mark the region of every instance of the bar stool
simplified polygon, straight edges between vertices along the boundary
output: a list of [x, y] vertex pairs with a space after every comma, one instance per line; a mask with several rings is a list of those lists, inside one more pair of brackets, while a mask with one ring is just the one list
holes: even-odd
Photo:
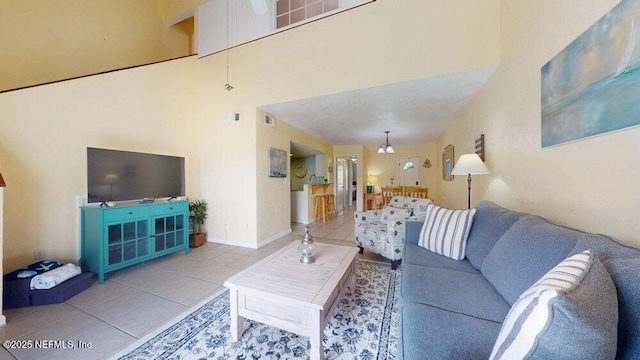
[[322, 218], [324, 224], [326, 222], [327, 208], [327, 196], [323, 194], [319, 194], [321, 195], [315, 195], [315, 206], [314, 219], [318, 219]]
[[327, 203], [326, 207], [327, 211], [327, 218], [330, 220], [332, 216], [335, 218], [337, 214], [336, 215], [335, 196], [334, 194], [325, 194], [326, 198], [327, 198], [326, 203]]

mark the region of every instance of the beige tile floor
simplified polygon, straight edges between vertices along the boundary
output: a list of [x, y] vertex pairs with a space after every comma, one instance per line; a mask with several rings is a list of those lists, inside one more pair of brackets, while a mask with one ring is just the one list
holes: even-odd
[[[80, 349], [13, 349], [9, 352], [0, 346], [0, 359], [95, 359], [108, 358], [178, 315], [190, 309], [221, 289], [226, 279], [294, 240], [299, 240], [304, 233], [304, 225], [293, 223], [291, 233], [257, 250], [207, 242], [199, 248], [192, 249], [189, 255], [179, 252], [108, 274], [105, 283], [101, 285], [94, 282], [90, 288], [61, 304], [6, 310], [7, 325], [0, 328], [0, 340], [58, 340], [71, 341], [75, 344], [90, 344], [90, 348]], [[353, 228], [353, 206], [339, 213], [336, 218], [324, 224], [320, 221], [309, 225], [314, 240], [341, 245], [355, 246]], [[361, 257], [378, 260], [383, 260], [377, 255], [366, 251]]]

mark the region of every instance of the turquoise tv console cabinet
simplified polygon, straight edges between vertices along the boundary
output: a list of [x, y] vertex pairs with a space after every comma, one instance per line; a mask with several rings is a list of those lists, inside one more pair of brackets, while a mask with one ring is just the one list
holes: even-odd
[[189, 202], [185, 200], [180, 201], [144, 203], [129, 203], [110, 207], [82, 206], [82, 228], [81, 263], [83, 267], [98, 274], [98, 282], [102, 284], [106, 273], [123, 268], [180, 250], [185, 250], [185, 255], [189, 253], [188, 231]]

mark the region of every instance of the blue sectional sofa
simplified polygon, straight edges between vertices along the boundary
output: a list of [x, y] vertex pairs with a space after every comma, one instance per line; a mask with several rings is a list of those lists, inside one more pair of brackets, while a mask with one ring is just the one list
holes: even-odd
[[[616, 359], [640, 359], [640, 249], [628, 246], [606, 236], [587, 233], [553, 224], [540, 217], [503, 209], [492, 202], [484, 201], [477, 206], [473, 224], [468, 238], [465, 259], [457, 261], [429, 251], [417, 244], [423, 222], [407, 222], [402, 268], [400, 306], [401, 320], [398, 351], [398, 359], [412, 360], [425, 359], [489, 359], [505, 318], [518, 297], [546, 273], [569, 256], [590, 248], [595, 253], [615, 284], [618, 305], [617, 334], [613, 334]], [[584, 358], [579, 355], [560, 350], [550, 358]]]

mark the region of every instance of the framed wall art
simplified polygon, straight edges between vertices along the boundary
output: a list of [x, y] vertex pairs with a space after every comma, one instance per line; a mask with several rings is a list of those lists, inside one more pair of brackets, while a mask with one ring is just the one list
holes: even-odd
[[286, 162], [287, 160], [286, 151], [273, 148], [269, 148], [269, 177], [283, 178], [287, 176], [286, 168], [287, 170]]
[[481, 134], [475, 138], [475, 150], [476, 154], [480, 157], [483, 162], [485, 161], [484, 142], [484, 134]]
[[640, 94], [637, 90], [640, 84], [640, 23], [635, 22], [640, 14], [640, 0], [626, 0], [621, 2], [541, 68], [541, 144], [543, 148], [583, 139], [640, 125]]
[[442, 156], [442, 162], [443, 180], [450, 181], [454, 179], [454, 175], [451, 175], [451, 172], [454, 166], [454, 146], [450, 144], [444, 148]]

